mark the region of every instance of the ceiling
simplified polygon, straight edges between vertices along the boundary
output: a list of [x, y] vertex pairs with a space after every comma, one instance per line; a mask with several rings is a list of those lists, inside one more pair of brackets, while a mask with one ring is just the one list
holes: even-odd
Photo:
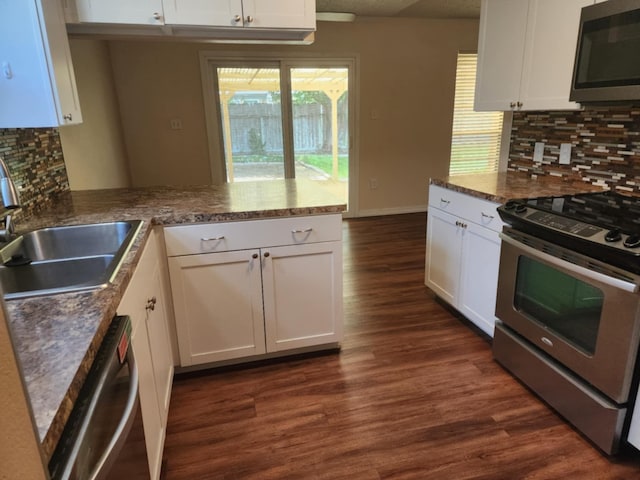
[[316, 0], [316, 11], [321, 12], [337, 12], [352, 13], [358, 16], [391, 17], [434, 18], [479, 18], [480, 12], [480, 0]]

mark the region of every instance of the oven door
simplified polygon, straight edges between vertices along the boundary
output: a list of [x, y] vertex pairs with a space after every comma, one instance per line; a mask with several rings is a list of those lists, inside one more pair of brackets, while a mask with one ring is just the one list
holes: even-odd
[[501, 236], [502, 240], [496, 308], [496, 316], [506, 325], [620, 405], [627, 402], [637, 354], [639, 334], [638, 309], [640, 277], [506, 227]]

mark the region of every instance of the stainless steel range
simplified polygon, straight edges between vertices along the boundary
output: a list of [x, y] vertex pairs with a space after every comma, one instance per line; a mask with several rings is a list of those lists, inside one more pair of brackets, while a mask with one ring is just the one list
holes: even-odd
[[512, 201], [498, 208], [501, 218], [509, 225], [503, 229], [496, 309], [496, 315], [500, 320], [496, 326], [493, 348], [495, 359], [527, 385], [606, 453], [616, 453], [625, 435], [629, 420], [627, 412], [636, 389], [635, 371], [640, 337], [640, 199], [609, 192], [593, 193]]

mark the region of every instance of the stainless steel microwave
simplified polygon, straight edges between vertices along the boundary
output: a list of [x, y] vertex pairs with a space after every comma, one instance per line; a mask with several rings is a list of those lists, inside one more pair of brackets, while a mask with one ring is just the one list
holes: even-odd
[[610, 0], [582, 8], [570, 98], [570, 100], [582, 103], [640, 103], [640, 0]]

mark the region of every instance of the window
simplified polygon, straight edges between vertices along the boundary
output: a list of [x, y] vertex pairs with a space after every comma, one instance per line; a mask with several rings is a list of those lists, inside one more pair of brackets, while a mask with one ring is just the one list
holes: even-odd
[[471, 173], [483, 173], [496, 172], [498, 169], [503, 119], [503, 112], [477, 112], [473, 111], [477, 60], [477, 54], [465, 54], [459, 53], [457, 62], [455, 96], [450, 165], [449, 174], [453, 175]]

